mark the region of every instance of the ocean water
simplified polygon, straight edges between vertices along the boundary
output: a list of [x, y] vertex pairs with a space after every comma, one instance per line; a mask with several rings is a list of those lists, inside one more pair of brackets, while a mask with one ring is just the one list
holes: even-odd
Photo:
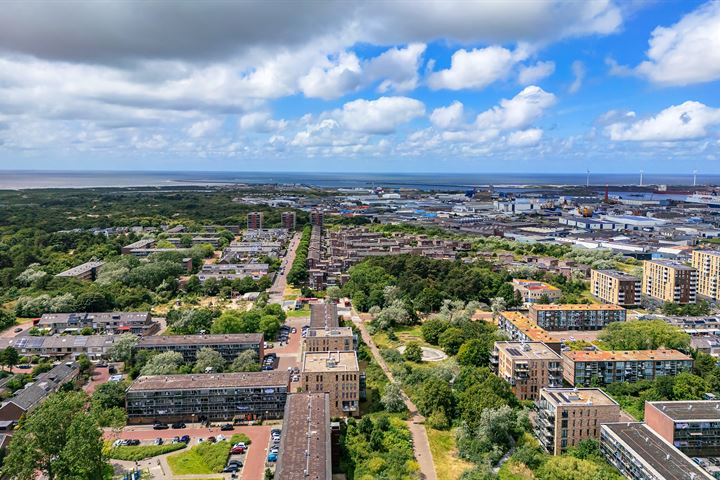
[[[534, 185], [586, 185], [587, 174], [509, 173], [331, 173], [309, 172], [220, 172], [94, 171], [0, 171], [0, 189], [68, 188], [110, 187], [231, 185], [240, 184], [290, 184], [334, 188], [369, 188], [373, 187], [396, 188], [412, 188], [428, 190], [465, 190], [472, 187], [492, 185], [496, 187]], [[638, 185], [639, 178], [637, 174], [597, 174], [590, 175], [590, 184], [595, 187]], [[644, 174], [643, 185], [661, 184], [691, 186], [693, 182], [693, 176], [680, 174]], [[697, 177], [697, 185], [720, 185], [720, 175], [703, 175]]]

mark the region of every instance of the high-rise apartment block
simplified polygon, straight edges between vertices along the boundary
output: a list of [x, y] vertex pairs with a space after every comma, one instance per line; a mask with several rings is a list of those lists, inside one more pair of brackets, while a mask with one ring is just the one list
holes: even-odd
[[503, 311], [498, 318], [498, 327], [508, 335], [511, 340], [523, 342], [542, 342], [557, 353], [561, 352], [561, 341], [553, 337], [546, 331], [535, 323], [522, 314], [516, 311]]
[[539, 398], [536, 402], [536, 411], [531, 418], [535, 434], [543, 447], [551, 454], [558, 455], [582, 441], [589, 439], [599, 439], [601, 424], [620, 421], [620, 406], [600, 389], [594, 388], [580, 389], [558, 388], [542, 388], [539, 393]]
[[669, 401], [645, 402], [645, 423], [659, 435], [687, 455], [693, 457], [720, 457], [720, 400], [696, 401]]
[[641, 295], [641, 286], [642, 282], [640, 278], [615, 270], [596, 270], [591, 270], [590, 287], [590, 291], [593, 296], [600, 301], [625, 307], [636, 307], [640, 305]]
[[304, 339], [304, 347], [306, 352], [322, 352], [347, 351], [354, 350], [355, 346], [355, 342], [354, 335], [350, 327], [336, 327], [332, 328], [309, 328]]
[[324, 222], [324, 214], [322, 211], [318, 210], [315, 210], [311, 211], [309, 216], [310, 220], [310, 224], [313, 226], [317, 226], [322, 227]]
[[648, 260], [643, 263], [642, 294], [658, 301], [682, 304], [695, 303], [696, 299], [698, 280], [698, 271], [694, 268], [671, 260]]
[[263, 219], [264, 215], [263, 212], [251, 212], [247, 214], [247, 229], [263, 229]]
[[720, 251], [700, 250], [696, 250], [692, 252], [692, 267], [696, 269], [698, 273], [698, 277], [697, 288], [698, 294], [713, 300], [718, 300], [720, 296], [718, 289], [720, 286]]
[[545, 330], [551, 331], [580, 330], [600, 330], [612, 322], [625, 321], [626, 317], [626, 312], [624, 308], [611, 304], [566, 304], [562, 305], [550, 304], [532, 304], [529, 309], [529, 319]]
[[491, 365], [498, 376], [509, 383], [514, 394], [519, 400], [533, 400], [537, 399], [540, 389], [546, 387], [562, 387], [562, 364], [561, 357], [546, 345], [540, 342], [495, 342], [494, 349], [491, 355]]
[[281, 224], [282, 228], [289, 230], [295, 230], [296, 226], [296, 213], [292, 211], [285, 211], [287, 212], [282, 212], [281, 217]]
[[322, 353], [306, 352], [303, 356], [301, 378], [303, 391], [313, 393], [325, 392], [329, 394], [330, 409], [332, 417], [345, 416], [359, 416], [360, 372], [356, 354], [353, 350], [344, 352], [332, 352]]

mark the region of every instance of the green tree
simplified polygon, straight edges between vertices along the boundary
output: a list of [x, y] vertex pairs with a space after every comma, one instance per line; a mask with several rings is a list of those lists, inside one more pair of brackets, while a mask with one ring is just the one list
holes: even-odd
[[16, 318], [13, 313], [9, 311], [4, 309], [0, 309], [0, 330], [3, 330], [12, 326], [16, 324]]
[[114, 361], [128, 363], [132, 359], [134, 350], [139, 340], [137, 336], [131, 333], [125, 333], [118, 337], [110, 348], [109, 353], [110, 358]]
[[340, 298], [342, 294], [340, 288], [336, 286], [331, 286], [326, 289], [326, 293], [325, 298], [329, 301], [333, 302], [337, 302]]
[[449, 418], [452, 414], [454, 401], [452, 390], [448, 382], [433, 376], [424, 381], [420, 387], [417, 396], [417, 406], [421, 413], [427, 416], [439, 410], [443, 410]]
[[108, 409], [116, 407], [121, 408], [125, 407], [126, 390], [128, 386], [126, 382], [107, 382], [97, 387], [92, 395], [91, 400], [93, 407], [100, 409]]
[[275, 338], [280, 328], [281, 324], [279, 319], [273, 315], [263, 315], [260, 321], [260, 330], [264, 335], [265, 340], [271, 340]]
[[450, 323], [445, 319], [438, 316], [435, 316], [424, 322], [421, 327], [422, 336], [425, 341], [433, 345], [438, 345], [440, 335], [447, 329], [450, 327]]
[[674, 380], [674, 384], [672, 388], [672, 400], [699, 400], [703, 398], [703, 394], [709, 392], [709, 387], [706, 381], [700, 377], [687, 372], [683, 372], [675, 376]]
[[445, 330], [439, 337], [439, 345], [446, 354], [450, 355], [455, 355], [465, 340], [464, 332], [460, 329], [456, 327], [452, 327]]
[[400, 386], [395, 382], [389, 382], [384, 388], [381, 401], [385, 410], [391, 413], [396, 413], [405, 411], [406, 407]]
[[141, 375], [165, 375], [176, 374], [183, 363], [183, 357], [181, 353], [173, 351], [168, 351], [152, 356], [142, 368], [141, 371]]
[[223, 371], [226, 363], [222, 355], [217, 351], [207, 347], [203, 347], [196, 355], [196, 362], [193, 369], [193, 373], [205, 373], [209, 371], [216, 373]]
[[675, 349], [688, 351], [690, 344], [690, 336], [679, 328], [669, 324], [662, 320], [634, 320], [623, 322], [614, 322], [610, 324], [600, 333], [599, 338], [614, 350], [645, 350], [663, 348]]
[[475, 366], [486, 366], [489, 364], [490, 350], [490, 344], [487, 342], [480, 339], [472, 339], [463, 343], [459, 349], [456, 358], [460, 365]]
[[406, 347], [403, 353], [404, 359], [408, 361], [417, 362], [422, 362], [422, 349], [421, 345], [417, 342], [409, 342]]
[[230, 370], [233, 372], [251, 372], [260, 371], [259, 359], [257, 353], [253, 350], [248, 349], [241, 352], [235, 359], [231, 365]]
[[5, 367], [11, 368], [15, 365], [17, 365], [20, 359], [20, 355], [14, 347], [8, 346], [0, 352], [0, 363]]

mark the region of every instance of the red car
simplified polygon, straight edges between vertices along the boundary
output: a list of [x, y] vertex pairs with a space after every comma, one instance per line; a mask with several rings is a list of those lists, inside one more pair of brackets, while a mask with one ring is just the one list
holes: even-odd
[[231, 450], [231, 454], [241, 454], [245, 453], [246, 449], [246, 447], [238, 446], [233, 446]]

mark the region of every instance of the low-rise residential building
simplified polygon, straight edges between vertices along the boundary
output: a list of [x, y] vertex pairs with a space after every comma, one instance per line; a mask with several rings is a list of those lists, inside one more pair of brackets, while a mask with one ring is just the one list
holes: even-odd
[[330, 480], [332, 476], [332, 466], [330, 412], [329, 396], [325, 393], [293, 393], [287, 399], [283, 420], [283, 428], [275, 474], [275, 478], [286, 480]]
[[32, 383], [28, 384], [22, 389], [18, 391], [11, 397], [0, 404], [0, 421], [7, 422], [18, 422], [22, 416], [31, 412], [47, 398], [51, 394], [59, 390], [61, 386], [75, 379], [79, 373], [79, 367], [75, 364], [71, 363], [69, 364], [59, 364], [48, 371], [39, 375]]
[[646, 260], [643, 265], [642, 294], [657, 301], [684, 304], [696, 302], [698, 279], [698, 273], [696, 269], [678, 262], [670, 260]]
[[147, 350], [159, 352], [173, 351], [181, 353], [186, 363], [194, 363], [198, 352], [204, 348], [210, 348], [220, 353], [227, 362], [232, 362], [242, 352], [246, 350], [254, 350], [261, 360], [264, 355], [264, 344], [263, 335], [258, 333], [250, 334], [222, 334], [200, 335], [160, 335], [141, 338], [136, 346], [136, 350]]
[[694, 457], [720, 457], [720, 400], [692, 400], [690, 401], [668, 401], [646, 402], [644, 412], [645, 423], [660, 436], [687, 455]]
[[640, 278], [615, 270], [598, 270], [594, 269], [591, 271], [590, 284], [590, 291], [593, 296], [600, 301], [625, 307], [636, 307], [640, 305], [641, 301], [641, 288], [642, 282]]
[[505, 332], [513, 341], [528, 342], [541, 342], [545, 344], [557, 353], [561, 352], [561, 342], [548, 334], [548, 332], [529, 319], [524, 315], [515, 311], [503, 311], [498, 318], [498, 325], [499, 329]]
[[56, 277], [60, 277], [75, 278], [81, 280], [95, 281], [104, 263], [101, 261], [90, 261], [69, 269], [57, 274]]
[[562, 291], [558, 288], [547, 283], [538, 281], [521, 279], [512, 279], [513, 289], [521, 294], [524, 303], [531, 304], [544, 300], [548, 302], [556, 301], [561, 297]]
[[619, 470], [622, 475], [631, 480], [709, 480], [713, 478], [683, 453], [658, 435], [644, 423], [636, 422], [610, 423], [601, 426], [600, 447], [603, 454], [608, 461]]
[[542, 342], [495, 342], [493, 351], [491, 355], [491, 365], [495, 373], [510, 384], [512, 391], [519, 400], [533, 400], [537, 399], [540, 389], [546, 387], [562, 387], [562, 361], [559, 355]]
[[594, 388], [575, 389], [571, 388], [542, 388], [539, 393], [539, 398], [536, 402], [536, 411], [531, 417], [535, 434], [543, 447], [551, 454], [558, 455], [582, 441], [590, 439], [598, 440], [600, 436], [600, 426], [605, 423], [619, 422], [620, 418], [620, 405], [611, 398], [600, 389]]
[[626, 310], [618, 305], [608, 304], [565, 304], [561, 305], [551, 304], [531, 304], [529, 310], [529, 319], [545, 330], [552, 331], [579, 330], [600, 330], [612, 322], [625, 321], [626, 317]]
[[339, 320], [337, 304], [332, 302], [327, 303], [316, 303], [310, 304], [310, 329], [333, 329], [339, 327]]
[[693, 250], [691, 263], [698, 273], [698, 282], [697, 291], [699, 295], [717, 301], [720, 297], [720, 264], [720, 251], [714, 250]]
[[286, 371], [263, 371], [256, 372], [144, 376], [135, 380], [126, 392], [126, 408], [129, 423], [153, 423], [157, 421], [171, 422], [231, 421], [235, 422], [274, 419], [282, 418], [288, 393], [290, 388], [290, 374]]
[[144, 336], [149, 336], [159, 331], [161, 325], [151, 317], [150, 312], [111, 312], [89, 313], [78, 312], [80, 313], [51, 313], [43, 314], [37, 324], [38, 328], [49, 329], [53, 334], [60, 333], [76, 332], [86, 328], [91, 328], [95, 331], [115, 334], [128, 333]]
[[336, 328], [308, 329], [304, 341], [305, 351], [310, 352], [350, 351], [355, 349], [355, 337], [350, 327], [334, 327]]
[[0, 350], [10, 347], [15, 348], [21, 356], [36, 356], [55, 359], [67, 357], [76, 358], [80, 355], [85, 354], [92, 360], [97, 360], [108, 357], [110, 349], [117, 337], [113, 335], [93, 335], [89, 336], [79, 335], [28, 336], [23, 335], [9, 338], [0, 338]]
[[246, 277], [250, 277], [254, 280], [258, 280], [269, 274], [269, 265], [265, 263], [254, 263], [236, 264], [221, 263], [217, 264], [205, 264], [198, 273], [197, 276], [200, 282], [204, 283], [211, 278], [219, 281], [224, 279], [231, 280], [241, 279]]
[[360, 372], [356, 354], [353, 350], [346, 352], [306, 352], [303, 356], [301, 378], [303, 391], [312, 393], [323, 392], [330, 394], [330, 404], [331, 416], [335, 417], [342, 416], [359, 416]]
[[611, 351], [571, 351], [563, 352], [563, 372], [565, 380], [572, 385], [581, 386], [588, 386], [594, 381], [604, 384], [608, 384], [616, 382], [634, 382], [642, 380], [651, 380], [661, 376], [674, 376], [682, 372], [691, 370], [693, 365], [692, 357], [674, 349], [660, 349], [658, 350]]

